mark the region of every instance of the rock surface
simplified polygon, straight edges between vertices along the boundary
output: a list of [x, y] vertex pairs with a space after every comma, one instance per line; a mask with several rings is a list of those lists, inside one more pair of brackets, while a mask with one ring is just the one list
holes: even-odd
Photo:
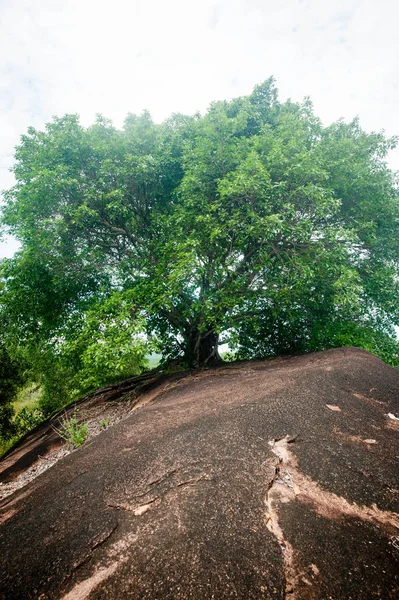
[[399, 597], [399, 463], [398, 424], [399, 398], [399, 373], [365, 351], [349, 348], [308, 355], [236, 364], [185, 376], [123, 420], [74, 451], [22, 489], [0, 502], [0, 598], [9, 600], [48, 599], [225, 599], [230, 598], [366, 600]]

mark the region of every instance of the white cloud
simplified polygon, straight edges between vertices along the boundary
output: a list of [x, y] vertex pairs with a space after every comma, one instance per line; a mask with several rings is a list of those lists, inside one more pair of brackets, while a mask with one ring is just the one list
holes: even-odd
[[[249, 93], [254, 86], [272, 74], [276, 77], [282, 100], [288, 97], [299, 100], [308, 95], [312, 98], [316, 113], [327, 123], [342, 117], [349, 119], [358, 114], [364, 127], [369, 130], [385, 129], [388, 135], [399, 133], [399, 79], [397, 69], [399, 53], [399, 37], [397, 33], [399, 6], [391, 0], [338, 0], [331, 2], [320, 0], [287, 1], [255, 0], [170, 0], [166, 2], [159, 0], [0, 0], [0, 189], [8, 187], [13, 180], [7, 170], [12, 163], [13, 147], [29, 125], [40, 127], [54, 115], [78, 112], [84, 124], [89, 124], [99, 111], [119, 125], [127, 113], [149, 109], [156, 120], [162, 120], [173, 112], [193, 113], [197, 110], [204, 111], [211, 101]], [[399, 168], [399, 151], [394, 151], [389, 159], [392, 167]]]

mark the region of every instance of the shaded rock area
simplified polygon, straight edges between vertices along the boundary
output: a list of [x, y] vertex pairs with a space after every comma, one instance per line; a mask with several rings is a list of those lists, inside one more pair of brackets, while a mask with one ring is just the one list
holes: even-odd
[[163, 380], [141, 407], [61, 460], [28, 485], [0, 501], [0, 599], [198, 599], [253, 598], [305, 600], [397, 598], [399, 594], [399, 452], [397, 420], [399, 408], [399, 373], [363, 350], [345, 348], [320, 353], [262, 361], [226, 365], [197, 373], [183, 374], [168, 387]]

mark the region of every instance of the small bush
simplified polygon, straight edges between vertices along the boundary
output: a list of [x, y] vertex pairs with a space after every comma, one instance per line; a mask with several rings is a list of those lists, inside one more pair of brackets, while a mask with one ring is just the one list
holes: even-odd
[[60, 436], [63, 439], [68, 443], [72, 444], [74, 448], [81, 446], [85, 441], [87, 437], [88, 433], [88, 423], [79, 423], [77, 416], [77, 411], [76, 409], [72, 416], [68, 417], [66, 416], [60, 419], [60, 427], [58, 428], [54, 427], [55, 430]]

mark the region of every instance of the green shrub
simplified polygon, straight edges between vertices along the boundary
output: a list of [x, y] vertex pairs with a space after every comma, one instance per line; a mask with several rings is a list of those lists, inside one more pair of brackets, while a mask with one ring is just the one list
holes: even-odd
[[58, 428], [54, 427], [55, 430], [60, 436], [63, 439], [68, 443], [72, 444], [74, 448], [81, 446], [85, 441], [87, 437], [88, 433], [88, 423], [79, 423], [77, 416], [77, 409], [70, 417], [66, 416], [60, 419], [60, 427]]

